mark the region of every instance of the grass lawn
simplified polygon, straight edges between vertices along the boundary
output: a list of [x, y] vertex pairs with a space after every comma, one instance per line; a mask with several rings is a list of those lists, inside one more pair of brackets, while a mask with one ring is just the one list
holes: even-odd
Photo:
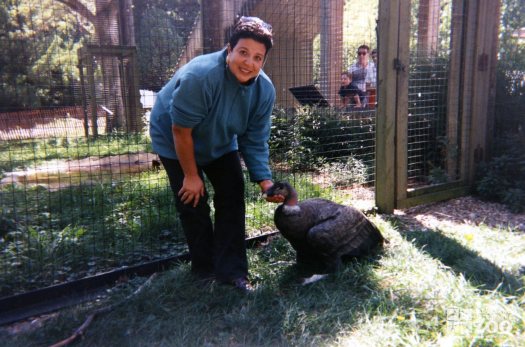
[[[407, 228], [397, 215], [371, 217], [390, 241], [376, 259], [348, 263], [341, 272], [313, 284], [301, 286], [295, 282], [294, 251], [284, 239], [277, 237], [249, 252], [251, 281], [257, 287], [254, 294], [242, 294], [222, 285], [197, 283], [190, 277], [188, 264], [182, 264], [158, 276], [138, 294], [108, 313], [98, 316], [74, 346], [522, 346], [525, 339], [525, 316], [524, 275], [525, 239], [522, 232], [480, 225], [466, 233], [460, 229]], [[0, 331], [0, 341], [7, 346], [37, 346], [50, 345], [69, 337], [95, 309], [118, 302], [132, 293], [145, 282], [147, 278], [135, 278], [112, 289], [105, 299], [58, 312], [40, 320], [41, 327], [12, 335], [6, 327]]]

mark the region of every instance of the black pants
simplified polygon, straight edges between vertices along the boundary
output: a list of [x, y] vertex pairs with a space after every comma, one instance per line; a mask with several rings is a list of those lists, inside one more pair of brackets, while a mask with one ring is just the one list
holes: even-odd
[[162, 164], [167, 172], [171, 187], [175, 197], [176, 205], [189, 248], [193, 272], [201, 275], [214, 274], [219, 281], [230, 281], [242, 277], [246, 277], [248, 273], [245, 238], [245, 221], [244, 178], [238, 152], [231, 152], [203, 167], [198, 167], [199, 174], [203, 180], [203, 172], [211, 183], [214, 191], [213, 198], [215, 213], [213, 224], [210, 214], [208, 189], [205, 190], [205, 196], [200, 199], [196, 208], [191, 204], [183, 204], [178, 196], [178, 192], [182, 187], [184, 175], [180, 163], [176, 160], [160, 157]]

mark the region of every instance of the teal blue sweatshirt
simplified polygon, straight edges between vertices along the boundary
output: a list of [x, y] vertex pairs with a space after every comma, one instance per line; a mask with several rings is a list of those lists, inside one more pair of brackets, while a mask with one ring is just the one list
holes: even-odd
[[270, 79], [262, 70], [257, 78], [247, 85], [240, 84], [226, 66], [226, 50], [196, 57], [177, 71], [173, 77], [159, 92], [150, 116], [150, 134], [154, 151], [164, 157], [177, 159], [172, 132], [172, 124], [192, 129], [196, 161], [199, 166], [204, 166], [232, 151], [239, 150], [248, 169], [252, 182], [272, 178], [269, 166], [269, 149], [268, 145], [271, 123], [271, 114], [275, 99], [275, 89]]

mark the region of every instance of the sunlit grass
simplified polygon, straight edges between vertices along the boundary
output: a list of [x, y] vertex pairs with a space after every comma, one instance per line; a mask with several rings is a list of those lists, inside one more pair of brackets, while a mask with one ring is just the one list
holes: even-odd
[[[394, 216], [373, 217], [390, 242], [376, 259], [350, 263], [339, 273], [320, 282], [304, 287], [297, 285], [293, 250], [280, 236], [249, 252], [251, 280], [258, 290], [252, 295], [244, 296], [218, 284], [206, 285], [195, 283], [189, 273], [189, 265], [183, 264], [161, 274], [146, 291], [122, 306], [95, 321], [79, 345], [148, 345], [221, 346], [225, 345], [260, 346], [470, 346], [517, 346], [524, 338], [524, 286], [525, 240], [523, 234], [512, 229], [441, 220], [439, 230], [428, 220], [415, 220], [410, 230]], [[1, 281], [4, 294], [69, 280], [127, 264], [179, 253], [185, 250], [165, 171], [148, 170], [120, 179], [84, 184], [69, 183], [66, 189], [50, 190], [40, 185], [29, 187], [6, 186], [0, 193], [4, 206], [1, 223], [11, 231], [2, 236], [6, 246], [1, 261]], [[42, 142], [10, 147], [0, 161], [5, 169], [5, 162], [19, 158], [10, 167], [27, 167], [37, 162], [65, 156], [100, 156], [148, 150], [139, 138], [122, 138], [115, 136], [98, 143], [83, 142], [81, 146], [70, 146], [66, 143]], [[114, 288], [100, 301], [62, 311], [41, 328], [25, 334], [10, 335], [6, 330], [0, 332], [0, 340], [11, 346], [47, 345], [67, 337], [95, 307], [118, 301], [136, 289], [146, 279], [137, 278]], [[274, 231], [273, 214], [276, 205], [267, 203], [261, 196], [257, 184], [246, 183], [247, 237]], [[287, 180], [297, 188], [300, 199], [324, 197], [347, 204], [352, 197], [350, 192], [315, 181], [310, 173], [290, 174], [284, 171], [276, 173], [276, 180]]]
[[[182, 264], [160, 274], [150, 287], [127, 304], [94, 321], [78, 346], [106, 345], [153, 346], [369, 346], [520, 346], [525, 337], [525, 306], [523, 270], [520, 256], [525, 252], [524, 248], [508, 261], [505, 270], [499, 267], [496, 254], [510, 249], [521, 238], [495, 237], [504, 231], [483, 226], [475, 230], [478, 243], [460, 242], [454, 238], [465, 239], [463, 234], [452, 235], [435, 229], [406, 230], [392, 215], [371, 217], [390, 241], [376, 259], [349, 262], [341, 272], [311, 285], [301, 286], [296, 283], [297, 272], [294, 266], [294, 251], [284, 239], [277, 237], [249, 252], [250, 278], [257, 291], [250, 295], [244, 295], [224, 286], [194, 282], [189, 273], [189, 265]], [[96, 306], [102, 306], [126, 296], [144, 282], [145, 278], [137, 278], [108, 292], [108, 299], [66, 310], [40, 328], [30, 333], [10, 336], [4, 331], [3, 336], [11, 346], [38, 344], [47, 345], [67, 337]], [[503, 272], [507, 273], [502, 284], [493, 285], [493, 277]], [[482, 264], [487, 267], [481, 274], [473, 272], [472, 264]], [[452, 252], [469, 253], [466, 258], [447, 253]], [[455, 247], [441, 248], [439, 243], [449, 242]], [[422, 233], [440, 235], [424, 239]]]
[[101, 135], [96, 139], [87, 139], [83, 137], [73, 138], [62, 137], [43, 139], [32, 139], [13, 141], [6, 141], [0, 142], [0, 171], [11, 171], [18, 168], [26, 168], [38, 165], [43, 162], [55, 159], [79, 159], [94, 156], [100, 157], [124, 153], [136, 153], [142, 151], [151, 151], [151, 147], [150, 140], [141, 134], [116, 134]]

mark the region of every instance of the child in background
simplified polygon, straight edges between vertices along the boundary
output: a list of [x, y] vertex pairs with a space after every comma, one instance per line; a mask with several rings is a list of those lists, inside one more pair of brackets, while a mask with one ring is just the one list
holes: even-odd
[[364, 107], [365, 93], [359, 89], [356, 85], [352, 83], [352, 75], [346, 71], [341, 74], [341, 86], [339, 90], [339, 94], [341, 97], [342, 107], [346, 109], [356, 108], [360, 108]]

